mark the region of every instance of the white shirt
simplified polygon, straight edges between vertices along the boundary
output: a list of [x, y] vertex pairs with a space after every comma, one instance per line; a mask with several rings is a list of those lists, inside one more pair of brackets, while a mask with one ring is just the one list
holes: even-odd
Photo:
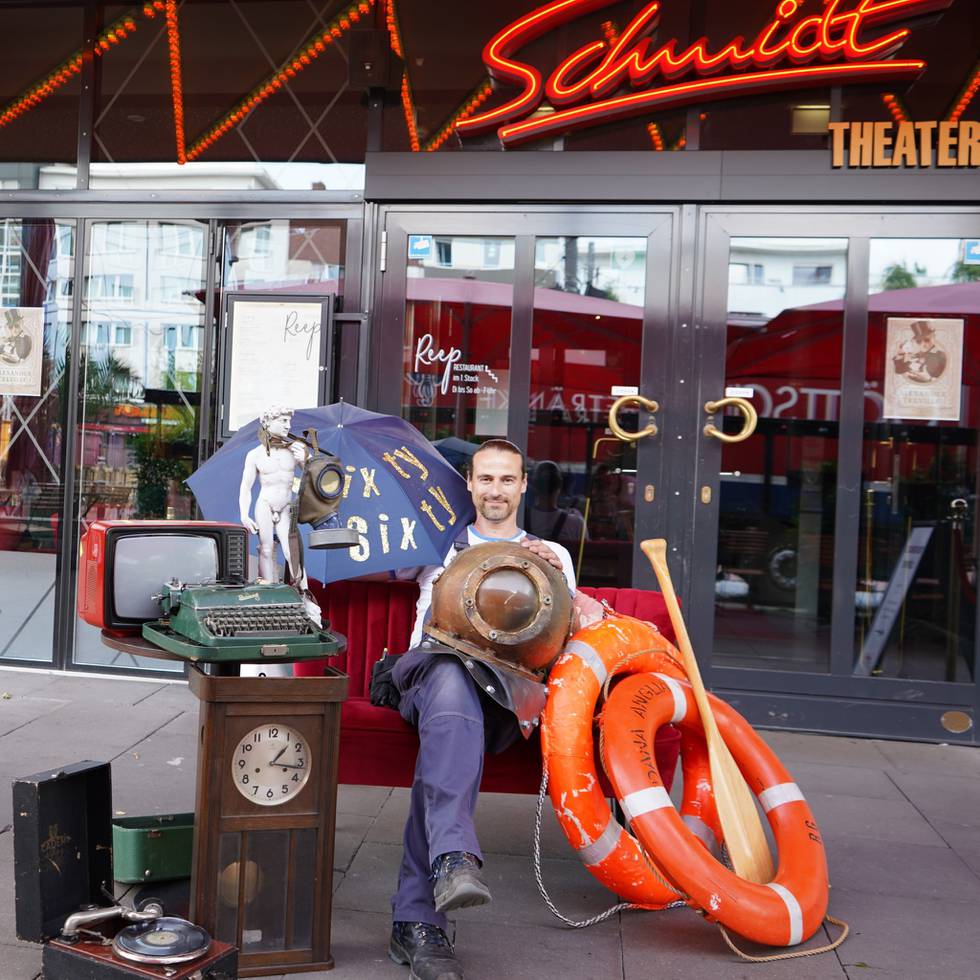
[[[452, 546], [447, 554], [442, 565], [426, 566], [417, 578], [420, 590], [420, 594], [417, 603], [414, 627], [408, 649], [414, 649], [421, 644], [424, 631], [425, 619], [431, 604], [433, 582], [442, 571], [449, 566], [459, 552]], [[575, 573], [571, 556], [567, 549], [558, 543], [541, 539], [560, 559], [562, 566], [562, 572], [570, 590], [575, 591]], [[520, 530], [516, 536], [508, 538], [492, 538], [480, 535], [471, 524], [467, 529], [470, 546], [491, 542], [498, 542], [502, 541], [517, 542], [526, 536], [526, 531]]]

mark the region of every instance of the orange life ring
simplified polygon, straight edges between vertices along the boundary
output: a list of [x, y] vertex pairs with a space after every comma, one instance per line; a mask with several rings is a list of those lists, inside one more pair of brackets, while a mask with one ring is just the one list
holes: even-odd
[[709, 697], [721, 733], [745, 779], [766, 813], [779, 851], [776, 877], [766, 885], [744, 881], [705, 851], [684, 824], [668, 796], [649, 750], [659, 726], [671, 722], [703, 741], [703, 727], [689, 684], [661, 672], [624, 679], [609, 697], [602, 715], [606, 771], [634, 832], [668, 879], [690, 897], [690, 903], [746, 938], [772, 946], [793, 946], [811, 937], [821, 925], [827, 910], [829, 882], [824, 848], [814, 816], [799, 789], [773, 752], [735, 710], [717, 698]]
[[[599, 696], [607, 677], [621, 673], [656, 672], [678, 678], [685, 677], [678, 651], [652, 625], [627, 616], [607, 615], [606, 619], [578, 632], [568, 643], [548, 675], [549, 694], [541, 725], [543, 760], [549, 775], [549, 792], [555, 814], [569, 842], [593, 876], [625, 900], [647, 908], [662, 908], [680, 897], [657, 877], [641, 847], [613, 816], [601, 788], [594, 757], [593, 718]], [[710, 847], [718, 833], [706, 752], [683, 759], [685, 799], [681, 809], [692, 830]]]

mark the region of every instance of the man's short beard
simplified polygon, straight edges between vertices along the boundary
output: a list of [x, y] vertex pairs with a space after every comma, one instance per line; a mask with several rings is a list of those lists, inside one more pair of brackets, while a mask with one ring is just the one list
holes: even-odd
[[482, 501], [477, 505], [477, 510], [484, 519], [496, 523], [502, 523], [510, 518], [517, 510], [516, 506], [512, 509], [508, 509], [503, 516], [492, 516], [488, 511], [488, 507], [508, 507], [507, 502], [492, 502]]

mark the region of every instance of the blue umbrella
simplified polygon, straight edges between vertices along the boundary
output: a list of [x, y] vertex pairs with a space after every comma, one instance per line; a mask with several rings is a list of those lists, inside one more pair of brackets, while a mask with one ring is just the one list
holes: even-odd
[[[441, 564], [457, 535], [474, 517], [473, 505], [464, 480], [419, 431], [401, 418], [375, 413], [342, 402], [294, 412], [289, 431], [296, 434], [315, 429], [320, 448], [339, 457], [345, 468], [345, 493], [338, 512], [341, 525], [357, 530], [360, 543], [355, 547], [313, 551], [308, 544], [309, 526], [300, 524], [308, 576], [327, 582], [418, 565]], [[258, 444], [258, 419], [246, 424], [187, 480], [206, 520], [240, 521], [238, 495], [245, 455]], [[250, 550], [257, 551], [257, 537], [250, 536]], [[253, 486], [253, 506], [259, 490], [258, 480]]]

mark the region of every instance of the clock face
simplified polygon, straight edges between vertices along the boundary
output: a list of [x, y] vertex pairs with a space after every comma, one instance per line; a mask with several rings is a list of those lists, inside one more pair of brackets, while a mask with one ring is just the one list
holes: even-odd
[[305, 785], [309, 777], [311, 765], [309, 746], [301, 733], [287, 726], [268, 723], [255, 728], [240, 739], [232, 754], [231, 765], [234, 784], [241, 795], [256, 804], [264, 806], [276, 806], [295, 798]]

